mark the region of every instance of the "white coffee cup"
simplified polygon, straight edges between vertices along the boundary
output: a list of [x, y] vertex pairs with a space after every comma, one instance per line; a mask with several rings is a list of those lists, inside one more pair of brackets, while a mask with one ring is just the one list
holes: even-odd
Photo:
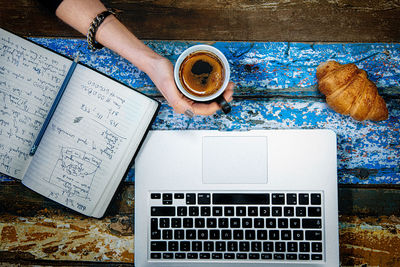
[[[174, 76], [175, 82], [180, 92], [188, 98], [195, 101], [202, 102], [206, 102], [215, 101], [221, 106], [222, 110], [226, 113], [230, 112], [231, 107], [223, 97], [222, 94], [227, 87], [230, 79], [230, 69], [229, 64], [226, 58], [222, 52], [216, 48], [212, 46], [208, 45], [195, 45], [185, 50], [178, 58], [174, 68]], [[196, 95], [188, 91], [183, 84], [183, 81], [180, 79], [183, 77], [181, 65], [188, 59], [202, 53], [211, 55], [217, 59], [218, 63], [222, 64], [223, 77], [223, 81], [218, 87], [220, 88], [214, 88], [212, 94], [202, 95]]]

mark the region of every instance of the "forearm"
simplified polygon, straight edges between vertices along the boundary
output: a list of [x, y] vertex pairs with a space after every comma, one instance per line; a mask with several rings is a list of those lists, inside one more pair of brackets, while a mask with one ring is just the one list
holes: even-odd
[[[141, 70], [149, 74], [151, 74], [154, 70], [155, 62], [161, 58], [161, 57], [135, 37], [121, 22], [113, 16], [108, 16], [99, 27], [96, 34], [96, 41], [109, 48], [128, 60]], [[97, 15], [106, 9], [100, 1], [96, 0], [64, 0], [56, 10], [56, 15], [62, 20], [83, 34], [86, 35], [91, 22]]]

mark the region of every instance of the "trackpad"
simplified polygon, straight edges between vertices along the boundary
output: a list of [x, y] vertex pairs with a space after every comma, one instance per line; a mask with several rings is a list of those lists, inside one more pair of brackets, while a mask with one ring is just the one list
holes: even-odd
[[203, 138], [203, 152], [202, 156], [203, 166], [203, 183], [210, 184], [263, 184], [267, 183], [267, 136], [208, 136]]

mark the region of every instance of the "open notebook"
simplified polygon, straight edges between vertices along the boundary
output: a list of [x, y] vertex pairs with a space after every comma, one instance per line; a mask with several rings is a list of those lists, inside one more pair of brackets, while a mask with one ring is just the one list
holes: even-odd
[[89, 216], [98, 217], [102, 216], [138, 150], [159, 108], [158, 102], [82, 64], [78, 63], [59, 104], [33, 157], [28, 154], [40, 130], [58, 91], [72, 63], [72, 60], [15, 35], [4, 30], [0, 30], [0, 172], [21, 180], [23, 184], [41, 194], [74, 210]]

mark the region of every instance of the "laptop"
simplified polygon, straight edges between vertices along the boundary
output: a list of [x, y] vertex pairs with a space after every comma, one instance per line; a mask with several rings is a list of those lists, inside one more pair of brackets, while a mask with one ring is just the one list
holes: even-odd
[[212, 131], [205, 130], [171, 131], [151, 131], [135, 161], [135, 266], [286, 266], [291, 264], [298, 266], [339, 266], [336, 134], [329, 130], [286, 130]]

